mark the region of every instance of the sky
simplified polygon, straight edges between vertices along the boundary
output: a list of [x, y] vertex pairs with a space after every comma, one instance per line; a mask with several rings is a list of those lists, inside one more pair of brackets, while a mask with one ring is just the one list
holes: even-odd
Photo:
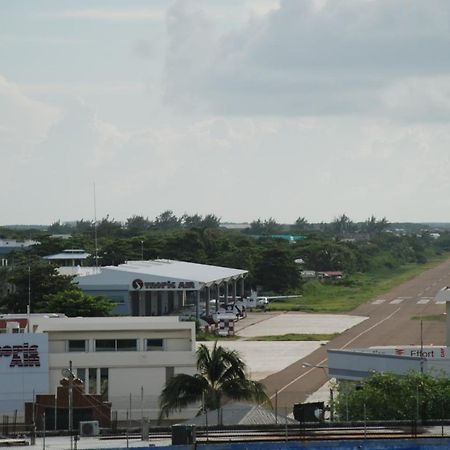
[[450, 2], [443, 0], [155, 0], [0, 0], [0, 86], [1, 224], [40, 224], [94, 218], [94, 189], [97, 216], [123, 220], [137, 214], [151, 219], [168, 209], [178, 214], [216, 214], [224, 221], [241, 222], [274, 217], [279, 223], [291, 223], [301, 216], [311, 222], [330, 221], [343, 213], [358, 222], [372, 215], [394, 221], [450, 222]]

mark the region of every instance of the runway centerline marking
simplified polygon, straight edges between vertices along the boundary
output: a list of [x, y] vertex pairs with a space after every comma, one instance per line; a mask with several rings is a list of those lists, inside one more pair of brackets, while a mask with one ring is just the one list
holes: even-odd
[[[346, 344], [340, 347], [341, 350], [345, 348], [352, 343], [357, 339], [368, 332], [372, 330], [386, 321], [393, 317], [397, 312], [401, 310], [401, 308], [397, 308], [396, 310], [370, 327], [363, 331], [353, 338], [349, 340]], [[278, 390], [270, 397], [270, 401], [277, 395], [285, 390], [290, 386], [310, 373], [315, 369], [319, 367], [313, 367], [297, 377]], [[327, 361], [327, 357], [317, 364], [317, 366], [321, 365]]]

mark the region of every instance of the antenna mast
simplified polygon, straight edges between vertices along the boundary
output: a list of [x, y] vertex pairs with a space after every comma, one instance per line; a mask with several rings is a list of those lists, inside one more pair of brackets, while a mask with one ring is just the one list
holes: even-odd
[[94, 215], [94, 235], [95, 255], [95, 265], [98, 269], [98, 250], [97, 229], [97, 221], [96, 200], [96, 188], [95, 183], [94, 181], [93, 185]]

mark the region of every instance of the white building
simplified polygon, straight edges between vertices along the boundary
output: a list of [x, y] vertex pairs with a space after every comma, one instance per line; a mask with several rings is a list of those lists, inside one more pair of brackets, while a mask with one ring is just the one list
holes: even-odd
[[[30, 333], [21, 332], [0, 334], [0, 371], [2, 382], [0, 386], [0, 411], [7, 413], [16, 409], [21, 413], [24, 401], [32, 400], [33, 394], [44, 393], [54, 394], [63, 376], [61, 372], [72, 364], [74, 375], [83, 380], [85, 393], [99, 394], [112, 403], [112, 412], [117, 411], [119, 421], [125, 419], [131, 401], [135, 416], [143, 414], [151, 419], [156, 419], [158, 415], [158, 398], [164, 385], [169, 378], [179, 373], [194, 374], [196, 370], [195, 343], [195, 324], [191, 322], [180, 322], [177, 317], [123, 317], [101, 318], [73, 318], [32, 315], [30, 319]], [[185, 410], [176, 417], [185, 418], [192, 416], [193, 411]], [[3, 317], [8, 323], [14, 319]], [[25, 328], [22, 317], [20, 327]]]
[[222, 296], [226, 299], [244, 295], [244, 280], [248, 273], [244, 270], [179, 261], [158, 259], [147, 261], [132, 261], [116, 266], [108, 266], [99, 268], [99, 273], [77, 276], [74, 280], [78, 287], [88, 294], [94, 296], [106, 296], [115, 302], [114, 314], [126, 314], [136, 316], [160, 316], [177, 312], [187, 301], [197, 305], [197, 313], [200, 302], [204, 303], [208, 314], [211, 297], [218, 299]]

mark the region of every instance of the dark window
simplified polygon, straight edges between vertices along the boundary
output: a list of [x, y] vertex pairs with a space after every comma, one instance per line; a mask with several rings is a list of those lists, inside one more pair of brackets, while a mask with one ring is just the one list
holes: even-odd
[[163, 339], [147, 339], [147, 345], [146, 347], [147, 351], [151, 351], [158, 350], [160, 351], [163, 350]]
[[89, 377], [88, 392], [91, 394], [96, 394], [97, 392], [97, 369], [95, 368], [89, 368]]
[[106, 401], [108, 400], [109, 388], [109, 369], [107, 368], [100, 368], [100, 395], [102, 396], [102, 400]]
[[117, 342], [117, 351], [137, 351], [137, 340], [135, 339], [118, 339]]
[[68, 343], [68, 351], [71, 352], [85, 352], [86, 350], [86, 340], [69, 340]]
[[77, 371], [77, 378], [81, 380], [83, 383], [84, 384], [86, 380], [86, 370], [83, 368], [78, 368]]
[[115, 351], [116, 349], [116, 340], [114, 339], [101, 339], [95, 341], [95, 349], [97, 352], [106, 351]]

